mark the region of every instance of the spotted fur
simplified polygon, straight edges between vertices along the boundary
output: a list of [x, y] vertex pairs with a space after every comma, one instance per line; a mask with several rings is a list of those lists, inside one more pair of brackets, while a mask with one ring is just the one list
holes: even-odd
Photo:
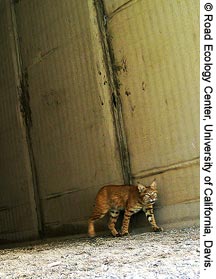
[[[94, 209], [92, 214], [89, 219], [88, 228], [88, 233], [91, 238], [95, 236], [94, 222], [99, 219], [104, 217], [109, 210], [110, 217], [109, 221], [108, 226], [113, 236], [120, 236], [124, 235], [128, 233], [128, 229], [131, 216], [141, 210], [145, 212], [147, 219], [151, 225], [154, 231], [162, 231], [163, 229], [157, 226], [154, 215], [153, 210], [153, 205], [157, 199], [157, 187], [155, 179], [149, 186], [145, 186], [139, 183], [137, 186], [117, 185], [108, 185], [101, 188], [97, 194]], [[119, 214], [120, 210], [124, 210], [124, 216], [121, 231], [121, 233], [118, 232], [115, 227]]]

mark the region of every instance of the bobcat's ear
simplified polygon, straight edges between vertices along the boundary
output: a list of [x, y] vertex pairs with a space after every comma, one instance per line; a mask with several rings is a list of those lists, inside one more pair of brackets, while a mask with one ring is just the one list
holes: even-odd
[[155, 178], [152, 183], [150, 185], [151, 188], [156, 190], [157, 189], [157, 185], [156, 180]]
[[138, 189], [140, 193], [145, 191], [146, 190], [146, 186], [145, 186], [138, 182], [137, 185], [138, 185]]

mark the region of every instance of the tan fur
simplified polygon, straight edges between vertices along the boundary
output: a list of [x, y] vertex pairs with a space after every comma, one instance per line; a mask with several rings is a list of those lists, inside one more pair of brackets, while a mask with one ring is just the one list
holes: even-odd
[[[157, 192], [156, 181], [154, 180], [150, 186], [145, 186], [139, 183], [138, 182], [138, 186], [132, 185], [133, 186], [121, 185], [108, 185], [101, 188], [98, 193], [96, 197], [95, 206], [92, 214], [90, 218], [89, 217], [88, 233], [91, 238], [95, 236], [94, 222], [99, 219], [105, 216], [105, 215], [110, 210], [110, 218], [108, 226], [113, 236], [118, 236], [127, 234], [130, 220], [130, 217], [135, 213], [143, 209], [149, 222], [151, 225], [154, 231], [162, 231], [162, 228], [158, 227], [155, 221], [153, 210], [153, 205], [157, 198]], [[115, 227], [115, 224], [119, 215], [119, 210], [125, 210], [124, 217], [122, 225], [121, 233], [118, 233]]]

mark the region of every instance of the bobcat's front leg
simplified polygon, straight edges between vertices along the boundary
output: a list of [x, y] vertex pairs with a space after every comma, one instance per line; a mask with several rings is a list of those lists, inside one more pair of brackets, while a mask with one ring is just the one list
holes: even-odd
[[147, 219], [151, 225], [153, 229], [153, 231], [157, 232], [159, 231], [163, 231], [163, 228], [157, 226], [154, 215], [153, 209], [153, 205], [149, 205], [145, 208], [143, 208], [144, 213], [145, 212]]
[[128, 230], [131, 216], [132, 216], [133, 212], [128, 210], [125, 210], [123, 221], [121, 230], [121, 234], [122, 236], [128, 234]]

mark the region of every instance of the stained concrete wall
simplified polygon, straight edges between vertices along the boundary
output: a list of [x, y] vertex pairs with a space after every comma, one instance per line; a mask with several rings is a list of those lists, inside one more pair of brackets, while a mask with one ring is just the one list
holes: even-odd
[[[159, 197], [156, 213], [161, 225], [182, 226], [199, 222], [199, 55], [199, 6], [197, 1], [181, 0], [153, 1], [136, 0], [128, 1], [120, 0], [88, 1], [26, 0], [10, 2], [3, 0], [0, 3], [1, 21], [0, 54], [3, 62], [0, 75], [1, 95], [4, 102], [0, 103], [1, 119], [1, 128], [0, 146], [2, 155], [0, 161], [1, 182], [0, 187], [0, 238], [9, 239], [20, 239], [39, 236], [39, 234], [77, 233], [85, 231], [96, 192], [102, 185], [126, 183], [140, 181], [147, 183], [154, 177], [158, 179]], [[143, 216], [134, 220], [141, 226]]]
[[86, 221], [90, 212], [96, 192], [101, 185], [115, 183], [122, 183], [121, 163], [120, 162], [110, 102], [110, 97], [106, 74], [103, 64], [102, 53], [97, 35], [96, 22], [91, 18], [95, 16], [92, 1], [67, 0], [63, 1], [19, 1], [15, 6], [15, 10], [17, 22], [17, 28], [20, 40], [20, 51], [24, 70], [27, 74], [27, 78], [29, 98], [29, 105], [32, 117], [32, 127], [27, 127], [30, 131], [38, 182], [39, 193], [42, 210], [42, 220], [45, 234], [60, 232], [79, 232], [82, 224], [86, 225]]
[[190, 1], [186, 0], [179, 1], [173, 0], [154, 1], [150, 0], [121, 1], [103, 0], [107, 17], [107, 29], [116, 67], [116, 74], [120, 85], [119, 89], [123, 110], [123, 116], [129, 151], [132, 177], [136, 181], [149, 182], [154, 176], [158, 180], [160, 195], [158, 217], [162, 223], [168, 223], [192, 220], [196, 223], [199, 217], [199, 1], [194, 0]]
[[21, 89], [19, 79], [19, 70], [17, 67], [17, 60], [13, 22], [13, 18], [11, 10], [10, 1], [5, 0], [0, 2], [0, 59], [1, 63], [0, 72], [0, 95], [1, 99], [0, 108], [0, 239], [8, 239], [12, 240], [21, 239], [25, 239], [31, 237], [37, 237], [39, 229], [38, 226], [33, 184], [31, 166], [27, 144], [26, 132], [22, 119], [20, 96]]

